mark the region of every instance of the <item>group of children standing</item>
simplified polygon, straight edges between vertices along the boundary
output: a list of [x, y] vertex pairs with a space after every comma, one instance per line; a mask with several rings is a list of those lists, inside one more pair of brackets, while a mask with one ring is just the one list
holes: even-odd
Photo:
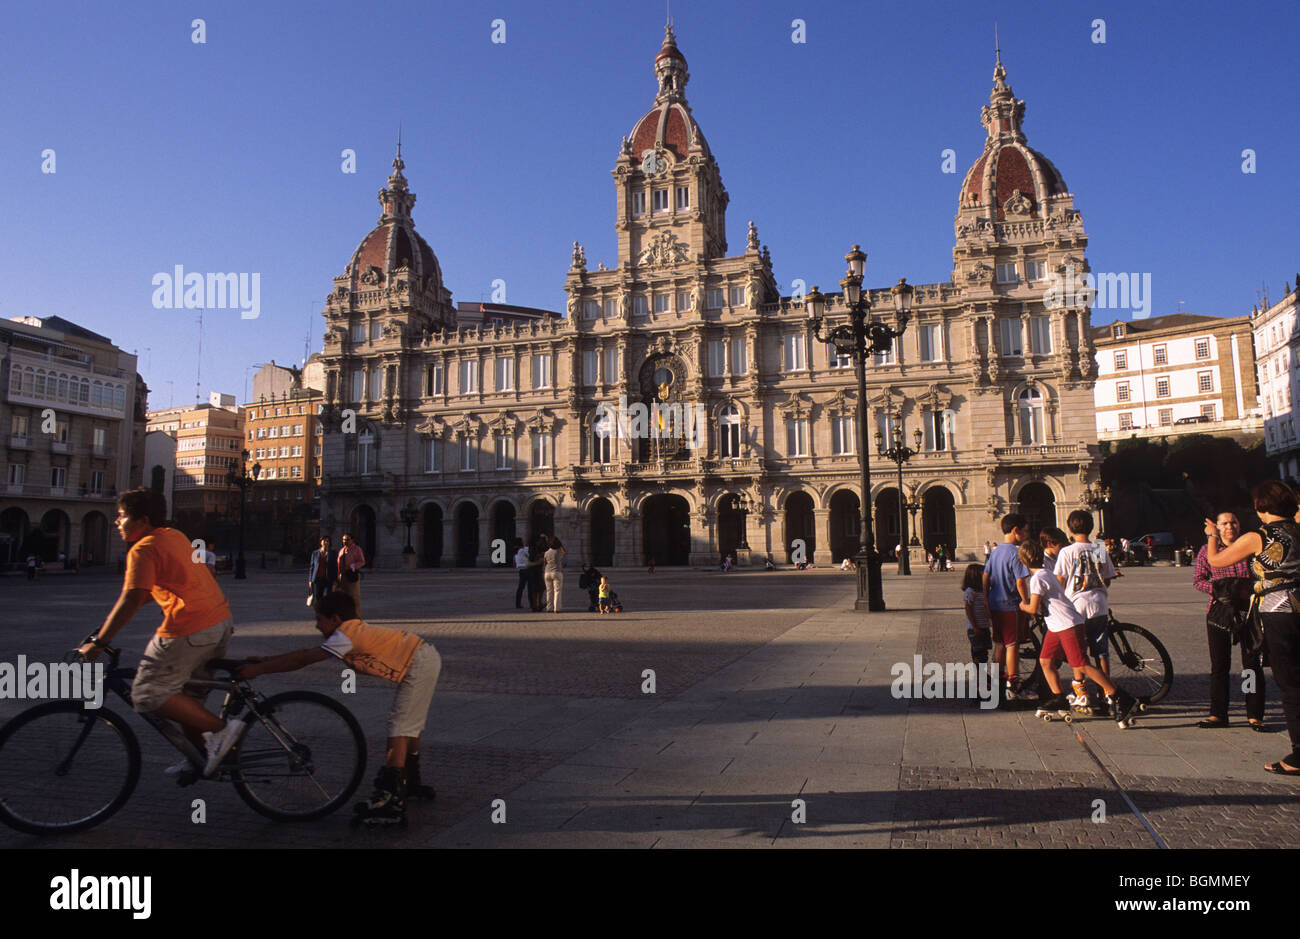
[[[1068, 535], [1055, 527], [1042, 530], [1038, 540], [1030, 540], [1027, 519], [1017, 512], [1002, 517], [1003, 542], [992, 549], [985, 565], [969, 564], [962, 584], [972, 659], [980, 665], [992, 649], [992, 661], [1005, 667], [1004, 701], [1039, 699], [1039, 714], [1070, 710], [1095, 714], [1104, 708], [1123, 725], [1139, 702], [1110, 681], [1106, 622], [1109, 614], [1108, 587], [1116, 572], [1104, 546], [1092, 542], [1093, 516], [1085, 510], [1075, 510], [1067, 518]], [[1019, 645], [1028, 635], [1029, 617], [1043, 616], [1047, 631], [1038, 657], [1050, 694], [1043, 698], [1020, 677]], [[1064, 694], [1057, 670], [1063, 656], [1073, 671], [1072, 694]], [[1087, 679], [1099, 686], [1105, 701], [1092, 699], [1088, 693]]]

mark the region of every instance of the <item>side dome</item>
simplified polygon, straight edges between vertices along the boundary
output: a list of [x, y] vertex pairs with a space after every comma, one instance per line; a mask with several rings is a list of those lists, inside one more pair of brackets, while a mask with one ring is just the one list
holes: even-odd
[[349, 288], [353, 291], [388, 285], [395, 271], [405, 270], [413, 282], [421, 288], [441, 290], [443, 283], [442, 273], [436, 255], [416, 229], [410, 212], [417, 198], [408, 188], [407, 181], [401, 172], [404, 167], [399, 148], [387, 187], [379, 192], [382, 214], [377, 226], [363, 238], [353, 253], [345, 271]]

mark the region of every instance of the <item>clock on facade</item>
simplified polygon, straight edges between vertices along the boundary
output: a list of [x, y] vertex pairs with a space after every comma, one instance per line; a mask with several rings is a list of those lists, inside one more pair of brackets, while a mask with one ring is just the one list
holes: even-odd
[[653, 176], [657, 175], [665, 170], [667, 165], [666, 160], [654, 150], [648, 150], [643, 153], [642, 172], [648, 176]]

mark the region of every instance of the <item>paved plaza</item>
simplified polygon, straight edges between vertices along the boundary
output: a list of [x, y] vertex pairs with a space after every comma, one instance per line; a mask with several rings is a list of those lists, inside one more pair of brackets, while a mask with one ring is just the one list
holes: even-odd
[[[228, 784], [202, 783], [182, 790], [161, 773], [174, 751], [134, 717], [146, 761], [138, 789], [124, 810], [95, 830], [56, 839], [34, 839], [0, 827], [0, 847], [941, 847], [1153, 847], [1155, 842], [1065, 724], [1036, 721], [1032, 712], [978, 711], [962, 701], [894, 699], [890, 667], [920, 654], [927, 661], [960, 662], [968, 658], [957, 573], [898, 577], [886, 569], [887, 614], [853, 613], [854, 579], [837, 571], [721, 573], [678, 569], [609, 572], [628, 610], [620, 615], [590, 615], [573, 570], [565, 582], [567, 614], [534, 614], [513, 609], [514, 571], [428, 570], [370, 575], [363, 584], [364, 613], [371, 622], [415, 631], [436, 644], [445, 663], [423, 748], [426, 779], [439, 789], [435, 804], [413, 803], [406, 830], [367, 831], [351, 828], [347, 811], [304, 826], [275, 824], [248, 810]], [[1262, 764], [1290, 750], [1270, 677], [1268, 718], [1278, 734], [1250, 733], [1237, 695], [1226, 732], [1195, 729], [1209, 707], [1202, 595], [1191, 589], [1189, 568], [1128, 569], [1111, 591], [1118, 617], [1151, 627], [1171, 651], [1177, 673], [1171, 694], [1129, 731], [1101, 718], [1074, 724], [1169, 847], [1283, 847], [1300, 842], [1300, 786], [1262, 772]], [[102, 574], [0, 579], [0, 602], [7, 612], [0, 656], [53, 660], [103, 621], [121, 581]], [[319, 637], [308, 619], [301, 576], [252, 570], [244, 583], [221, 577], [238, 625], [232, 654], [271, 654], [311, 643]], [[341, 693], [340, 666], [327, 662], [299, 672], [264, 677], [256, 684], [267, 692], [305, 687], [331, 694], [351, 707], [367, 731], [370, 755], [364, 791], [380, 758], [392, 686], [362, 675], [355, 694]], [[158, 614], [151, 605], [118, 637], [134, 656], [143, 647]], [[206, 800], [207, 823], [191, 823], [193, 798]], [[0, 720], [19, 712], [26, 702], [0, 701]], [[505, 801], [505, 823], [491, 821], [495, 799]], [[655, 694], [642, 693], [646, 669], [654, 671]], [[1105, 802], [1105, 823], [1094, 822], [1097, 799]]]

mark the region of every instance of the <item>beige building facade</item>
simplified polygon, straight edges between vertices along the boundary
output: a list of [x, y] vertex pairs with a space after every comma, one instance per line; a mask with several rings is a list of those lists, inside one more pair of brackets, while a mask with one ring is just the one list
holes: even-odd
[[1296, 418], [1293, 398], [1300, 393], [1300, 367], [1297, 363], [1297, 351], [1300, 347], [1300, 274], [1296, 286], [1280, 300], [1261, 309], [1253, 309], [1250, 319], [1255, 344], [1259, 393], [1263, 414], [1266, 453], [1278, 461], [1279, 476], [1284, 479], [1300, 480], [1300, 422]]
[[117, 494], [134, 486], [143, 469], [147, 387], [136, 371], [137, 357], [116, 347], [111, 340], [59, 317], [17, 317], [0, 323], [0, 354], [6, 379], [0, 406], [0, 421], [5, 433], [5, 485], [0, 500], [0, 564], [15, 564], [34, 552], [53, 562], [60, 553], [83, 565], [105, 564], [124, 556], [125, 548], [113, 529]]
[[[494, 325], [459, 322], [433, 252], [415, 232], [401, 155], [381, 196], [381, 222], [361, 243], [326, 303], [323, 532], [350, 529], [381, 567], [400, 564], [407, 518], [413, 518], [412, 545], [421, 564], [489, 564], [512, 539], [552, 530], [566, 541], [571, 559], [600, 565], [713, 564], [730, 549], [783, 562], [801, 553], [821, 565], [856, 551], [859, 490], [855, 369], [813, 338], [802, 296], [782, 297], [754, 222], [739, 251], [729, 254], [725, 220], [730, 199], [713, 152], [687, 102], [688, 65], [669, 29], [653, 66], [657, 89], [653, 104], [622, 142], [615, 165], [617, 257], [592, 267], [576, 242], [565, 281], [568, 316]], [[1014, 97], [999, 58], [989, 103], [981, 112], [986, 146], [958, 191], [952, 280], [916, 286], [913, 314], [902, 339], [867, 367], [869, 429], [886, 448], [900, 430], [909, 445], [920, 431], [920, 452], [903, 468], [903, 496], [925, 548], [942, 544], [962, 558], [976, 558], [1006, 511], [1025, 510], [1036, 525], [1059, 524], [1097, 475], [1098, 448], [1093, 407], [1094, 362], [1087, 304], [1075, 288], [1086, 271], [1086, 233], [1063, 178], [1050, 161], [1029, 147], [1021, 128], [1025, 104]], [[898, 539], [898, 467], [872, 452], [871, 493], [877, 547], [891, 554]], [[874, 316], [892, 317], [891, 286], [869, 290]], [[846, 320], [838, 294], [827, 305], [829, 325]]]

